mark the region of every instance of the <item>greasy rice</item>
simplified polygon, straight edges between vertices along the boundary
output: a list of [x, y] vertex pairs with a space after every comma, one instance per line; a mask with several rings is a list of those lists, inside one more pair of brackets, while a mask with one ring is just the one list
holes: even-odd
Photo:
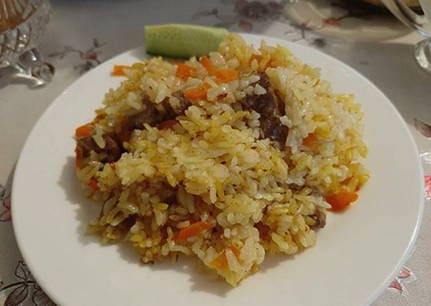
[[302, 63], [283, 47], [263, 45], [256, 51], [237, 35], [229, 34], [216, 51], [203, 58], [192, 58], [184, 63], [174, 63], [155, 57], [128, 67], [116, 67], [118, 74], [124, 74], [126, 78], [119, 88], [109, 90], [94, 120], [76, 129], [76, 162], [77, 176], [90, 197], [101, 204], [101, 215], [89, 225], [89, 232], [98, 235], [107, 243], [126, 241], [132, 245], [144, 263], [182, 254], [195, 256], [233, 285], [258, 269], [266, 254], [292, 254], [316, 244], [316, 229], [324, 227], [327, 209], [339, 210], [356, 200], [358, 191], [368, 178], [368, 174], [360, 162], [368, 151], [362, 140], [363, 113], [352, 95], [332, 93], [329, 82], [320, 79], [319, 70]]

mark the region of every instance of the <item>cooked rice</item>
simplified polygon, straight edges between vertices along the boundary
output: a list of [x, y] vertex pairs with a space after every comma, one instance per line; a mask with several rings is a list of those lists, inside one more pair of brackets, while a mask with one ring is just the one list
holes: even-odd
[[[125, 69], [126, 79], [118, 88], [109, 90], [104, 99], [103, 108], [96, 110], [97, 118], [90, 124], [91, 134], [86, 143], [94, 142], [99, 149], [88, 148], [78, 136], [77, 155], [77, 176], [91, 198], [102, 204], [100, 216], [89, 225], [89, 232], [100, 236], [104, 242], [114, 243], [124, 240], [131, 243], [143, 262], [147, 263], [180, 254], [197, 256], [208, 268], [213, 269], [231, 285], [236, 285], [241, 280], [258, 269], [266, 254], [292, 254], [316, 244], [316, 228], [330, 206], [325, 199], [325, 195], [343, 192], [356, 192], [368, 180], [368, 174], [359, 161], [366, 156], [367, 149], [362, 140], [363, 113], [352, 95], [332, 93], [329, 82], [320, 79], [319, 70], [302, 63], [283, 47], [262, 45], [257, 51], [245, 43], [241, 37], [231, 34], [223, 41], [218, 50], [208, 56], [215, 68], [239, 71], [239, 79], [221, 84], [195, 57], [186, 62], [194, 70], [192, 76], [185, 80], [176, 76], [177, 65], [157, 57], [135, 64], [129, 69]], [[287, 136], [281, 144], [262, 136], [261, 113], [247, 108], [240, 102], [252, 95], [267, 95], [267, 90], [259, 82], [263, 72], [268, 77], [273, 88], [285, 107], [279, 122], [289, 129]], [[163, 103], [175, 106], [181, 102], [177, 94], [204, 83], [209, 87], [205, 97], [194, 100], [166, 129], [157, 124], [144, 123], [141, 128], [133, 128], [124, 140], [125, 121], [149, 109], [151, 103], [159, 113], [164, 113]], [[123, 140], [118, 158], [110, 157], [115, 147], [105, 135], [112, 135]], [[205, 225], [186, 239], [179, 239], [180, 232], [191, 228], [194, 224]], [[303, 140], [313, 134], [313, 145], [307, 145]]]

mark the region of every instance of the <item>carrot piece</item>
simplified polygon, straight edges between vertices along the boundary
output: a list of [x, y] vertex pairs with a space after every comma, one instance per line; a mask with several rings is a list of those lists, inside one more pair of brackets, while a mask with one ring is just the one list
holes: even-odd
[[77, 168], [82, 169], [83, 167], [83, 157], [82, 150], [81, 150], [77, 148], [75, 150], [75, 164]]
[[307, 136], [307, 137], [303, 139], [303, 145], [304, 145], [311, 149], [311, 150], [315, 150], [317, 147], [317, 138], [315, 134], [312, 133]]
[[203, 83], [202, 85], [195, 87], [187, 89], [184, 92], [184, 97], [188, 99], [202, 99], [206, 97], [208, 89], [210, 88], [210, 85], [206, 83]]
[[208, 57], [204, 56], [200, 58], [200, 62], [206, 69], [210, 75], [214, 75], [220, 83], [226, 83], [235, 80], [239, 78], [239, 72], [233, 69], [217, 69]]
[[261, 70], [266, 70], [266, 68], [271, 67], [277, 67], [277, 66], [272, 59], [268, 58], [264, 58], [264, 57], [258, 54], [253, 54], [250, 58], [250, 63], [254, 60], [256, 60], [258, 65]]
[[204, 221], [198, 221], [185, 228], [181, 229], [175, 238], [176, 241], [183, 241], [191, 237], [197, 236], [198, 235], [212, 228], [214, 226]]
[[92, 191], [95, 192], [99, 190], [99, 188], [97, 180], [95, 178], [91, 178], [93, 179], [90, 179], [89, 186]]
[[220, 83], [226, 83], [239, 79], [239, 73], [237, 70], [231, 69], [221, 69], [214, 72], [217, 79]]
[[132, 67], [125, 65], [114, 65], [113, 69], [111, 73], [112, 76], [125, 76], [124, 68], [125, 69], [129, 69]]
[[91, 135], [93, 131], [92, 127], [88, 124], [86, 124], [79, 127], [75, 130], [75, 136], [79, 138], [87, 137]]
[[196, 70], [195, 68], [186, 64], [181, 63], [177, 65], [176, 74], [176, 76], [184, 80], [187, 80], [189, 77], [194, 75]]
[[[228, 267], [228, 262], [226, 254], [226, 252], [224, 251], [214, 259], [210, 264], [212, 266], [216, 268], [224, 268]], [[240, 250], [239, 250], [234, 246], [229, 247], [229, 248], [234, 254], [238, 259], [240, 255]]]
[[268, 62], [267, 67], [272, 67], [273, 68], [277, 67], [277, 65], [274, 61], [274, 59], [273, 61], [272, 59]]
[[232, 245], [230, 248], [231, 250], [238, 259], [240, 255], [240, 250], [236, 247]]
[[358, 197], [357, 193], [353, 192], [340, 192], [336, 194], [327, 195], [325, 198], [327, 202], [331, 205], [331, 211], [338, 212], [343, 210], [347, 208], [350, 204], [358, 199]]
[[204, 56], [200, 58], [200, 62], [206, 69], [210, 75], [214, 75], [220, 83], [226, 83], [235, 80], [239, 78], [239, 72], [233, 69], [217, 69], [208, 57]]
[[349, 177], [340, 182], [341, 185], [348, 185], [352, 178], [353, 177]]
[[210, 75], [214, 75], [217, 70], [216, 68], [208, 57], [204, 56], [202, 57], [201, 57], [199, 61], [206, 69]]
[[157, 125], [158, 129], [168, 129], [172, 127], [173, 126], [178, 123], [177, 120], [168, 120], [161, 122], [158, 126]]
[[214, 259], [210, 264], [212, 266], [216, 268], [220, 268], [222, 269], [228, 267], [228, 263], [227, 258], [224, 250], [223, 252]]

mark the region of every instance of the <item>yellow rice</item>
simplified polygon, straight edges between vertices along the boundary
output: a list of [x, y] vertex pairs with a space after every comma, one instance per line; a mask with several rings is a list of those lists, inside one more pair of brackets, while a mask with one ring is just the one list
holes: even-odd
[[[143, 129], [135, 129], [123, 145], [124, 151], [119, 159], [110, 163], [101, 162], [104, 153], [92, 151], [77, 169], [77, 175], [88, 195], [96, 201], [102, 203], [100, 216], [89, 224], [89, 232], [99, 235], [104, 242], [113, 243], [125, 240], [132, 245], [143, 262], [147, 263], [182, 254], [195, 256], [209, 268], [214, 270], [232, 286], [257, 270], [267, 254], [283, 253], [289, 255], [316, 244], [316, 216], [325, 214], [329, 206], [324, 196], [341, 192], [355, 192], [368, 180], [368, 173], [360, 163], [368, 151], [362, 140], [363, 113], [352, 95], [333, 93], [328, 82], [320, 79], [319, 70], [302, 63], [283, 47], [263, 45], [257, 50], [246, 44], [240, 36], [231, 34], [221, 44], [218, 51], [210, 54], [209, 58], [217, 69], [233, 69], [240, 72], [240, 79], [220, 84], [195, 57], [186, 62], [196, 73], [186, 81], [176, 76], [177, 64], [155, 57], [136, 64], [125, 70], [126, 80], [116, 89], [109, 90], [92, 124], [93, 130], [92, 139], [101, 147], [106, 146], [103, 135], [120, 131], [123, 118], [145, 110], [147, 103], [159, 104], [163, 101], [176, 102], [173, 94], [206, 83], [210, 86], [205, 98], [195, 101], [175, 120], [179, 123], [163, 130], [145, 123]], [[249, 95], [265, 94], [265, 89], [258, 85], [259, 73], [265, 73], [284, 104], [285, 113], [279, 121], [290, 130], [284, 144], [280, 147], [261, 135], [259, 113], [242, 108], [240, 101]], [[185, 240], [176, 239], [180, 231], [197, 222], [203, 222], [212, 226]], [[317, 142], [311, 150], [303, 140], [312, 134]]]

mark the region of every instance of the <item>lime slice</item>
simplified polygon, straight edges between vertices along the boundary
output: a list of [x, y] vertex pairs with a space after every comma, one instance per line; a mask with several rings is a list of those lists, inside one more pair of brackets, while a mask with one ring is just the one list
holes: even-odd
[[217, 50], [219, 44], [228, 33], [227, 29], [194, 25], [182, 24], [166, 24], [162, 25], [157, 25], [145, 26], [144, 31], [145, 46], [148, 53], [172, 57], [189, 58], [193, 56], [199, 56], [207, 54], [212, 51]]

